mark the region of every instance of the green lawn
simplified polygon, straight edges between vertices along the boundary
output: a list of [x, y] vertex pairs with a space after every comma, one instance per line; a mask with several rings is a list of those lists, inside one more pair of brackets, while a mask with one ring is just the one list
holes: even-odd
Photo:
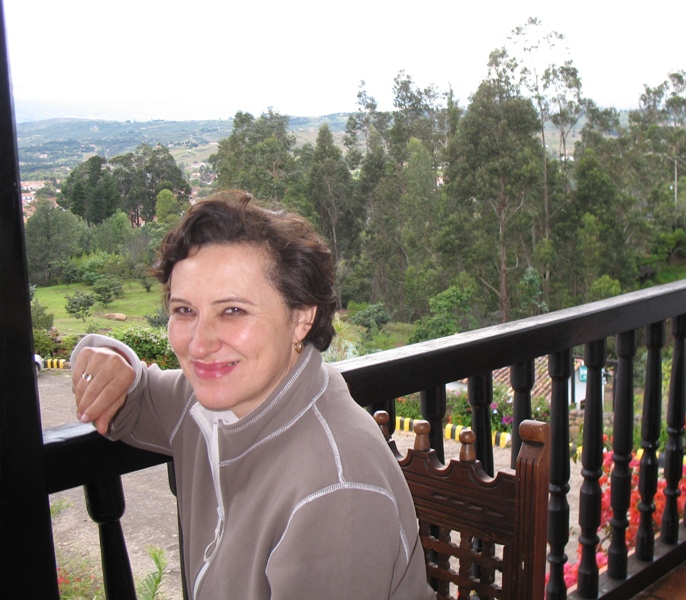
[[[124, 283], [125, 296], [117, 299], [106, 308], [99, 303], [95, 304], [91, 310], [91, 316], [85, 321], [68, 316], [65, 309], [66, 300], [64, 295], [71, 294], [78, 290], [86, 292], [90, 289], [84, 284], [63, 285], [48, 287], [39, 287], [36, 291], [36, 300], [50, 312], [54, 314], [54, 325], [61, 334], [82, 334], [86, 332], [86, 327], [93, 324], [99, 328], [101, 333], [106, 333], [114, 329], [128, 327], [132, 325], [148, 326], [144, 315], [155, 314], [162, 305], [160, 285], [156, 282], [148, 294], [137, 280], [130, 280]], [[107, 319], [103, 316], [108, 313], [122, 313], [127, 315], [127, 320], [123, 322]]]

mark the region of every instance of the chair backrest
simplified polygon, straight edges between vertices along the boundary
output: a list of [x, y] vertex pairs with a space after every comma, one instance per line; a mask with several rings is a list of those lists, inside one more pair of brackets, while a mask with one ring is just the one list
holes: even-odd
[[514, 471], [508, 468], [497, 473], [495, 478], [488, 476], [476, 458], [474, 443], [475, 435], [470, 429], [460, 432], [460, 457], [443, 465], [429, 446], [429, 422], [419, 421], [414, 423], [415, 445], [403, 458], [388, 434], [388, 414], [380, 410], [375, 417], [399, 462], [409, 486], [418, 516], [421, 541], [425, 552], [428, 580], [437, 592], [438, 600], [468, 599], [473, 590], [480, 599], [493, 598], [525, 600], [543, 600], [545, 584], [550, 431], [548, 424], [529, 420], [521, 423], [520, 432], [522, 443]]

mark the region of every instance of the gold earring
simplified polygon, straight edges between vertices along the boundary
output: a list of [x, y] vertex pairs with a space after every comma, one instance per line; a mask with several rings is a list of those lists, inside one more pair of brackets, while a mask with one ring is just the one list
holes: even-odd
[[301, 353], [303, 349], [303, 343], [302, 341], [298, 341], [294, 343], [294, 348], [297, 353]]

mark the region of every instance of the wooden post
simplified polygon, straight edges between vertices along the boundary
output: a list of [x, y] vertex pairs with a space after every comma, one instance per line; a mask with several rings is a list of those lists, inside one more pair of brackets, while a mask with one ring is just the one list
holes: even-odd
[[40, 416], [33, 362], [33, 347], [23, 226], [23, 218], [17, 150], [2, 1], [0, 0], [0, 291], [0, 582], [0, 595], [4, 598], [38, 598], [48, 600], [59, 598], [48, 498], [45, 483]]

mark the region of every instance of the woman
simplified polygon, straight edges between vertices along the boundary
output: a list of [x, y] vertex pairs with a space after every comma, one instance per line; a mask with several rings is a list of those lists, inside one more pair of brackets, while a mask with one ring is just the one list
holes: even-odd
[[250, 195], [214, 197], [193, 206], [179, 226], [165, 237], [157, 270], [169, 312], [169, 340], [182, 368], [167, 372], [141, 362], [129, 347], [102, 336], [86, 336], [73, 352], [73, 381], [79, 418], [113, 439], [173, 456], [184, 545], [186, 579], [193, 599], [367, 599], [420, 600], [434, 597], [427, 583], [413, 504], [402, 473], [372, 418], [352, 400], [342, 376], [320, 358], [334, 334], [332, 323], [335, 305], [333, 269], [330, 253], [307, 222], [293, 215], [266, 211], [250, 202]]

